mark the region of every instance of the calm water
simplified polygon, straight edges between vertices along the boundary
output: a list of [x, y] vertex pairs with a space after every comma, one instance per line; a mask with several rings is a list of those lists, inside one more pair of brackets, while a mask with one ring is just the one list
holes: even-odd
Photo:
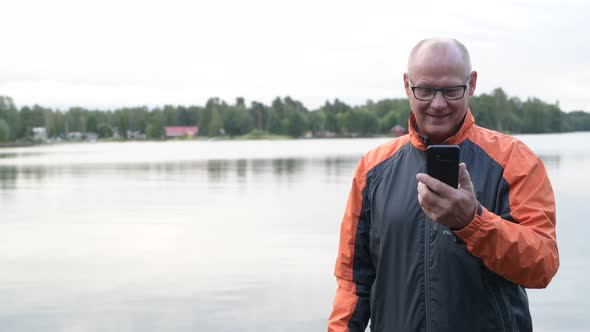
[[[336, 285], [332, 274], [338, 241], [339, 226], [355, 165], [362, 154], [386, 139], [360, 139], [356, 140], [326, 140], [115, 143], [83, 144], [0, 150], [0, 331], [325, 331]], [[590, 329], [590, 287], [588, 282], [590, 242], [586, 239], [590, 173], [590, 133], [519, 136], [544, 159], [555, 190], [558, 207], [558, 238], [561, 256], [561, 269], [548, 289], [529, 291], [535, 331], [586, 331]]]

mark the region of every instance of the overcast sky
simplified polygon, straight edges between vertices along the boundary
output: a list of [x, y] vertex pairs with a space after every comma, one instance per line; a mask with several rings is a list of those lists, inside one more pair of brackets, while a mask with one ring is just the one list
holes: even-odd
[[99, 1], [67, 0], [38, 1], [34, 0], [1, 1], [0, 28], [3, 44], [0, 54], [0, 95], [11, 96], [18, 106], [37, 104], [62, 109], [72, 106], [104, 109], [124, 106], [203, 105], [209, 97], [216, 96], [232, 103], [237, 96], [269, 104], [275, 96], [291, 96], [313, 109], [336, 97], [352, 105], [387, 98], [405, 97], [402, 81], [409, 51], [414, 44], [425, 37], [444, 36], [457, 37], [471, 52], [473, 68], [479, 72], [476, 94], [487, 93], [500, 86], [508, 95], [522, 98], [537, 97], [548, 103], [558, 102], [563, 111], [590, 109], [590, 1], [578, 0], [422, 1], [227, 0], [155, 1], [103, 0]]

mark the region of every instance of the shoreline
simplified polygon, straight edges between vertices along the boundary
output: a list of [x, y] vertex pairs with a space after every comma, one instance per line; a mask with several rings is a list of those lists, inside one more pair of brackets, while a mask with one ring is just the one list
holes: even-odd
[[[121, 143], [130, 142], [178, 142], [201, 141], [256, 141], [303, 140], [336, 139], [361, 139], [384, 138], [396, 138], [396, 136], [388, 135], [360, 136], [348, 136], [312, 137], [293, 137], [277, 135], [263, 135], [254, 137], [246, 135], [231, 137], [226, 136], [214, 137], [202, 137], [166, 139], [129, 139], [125, 140], [119, 139], [103, 139], [87, 141], [86, 140], [78, 141], [54, 141], [40, 142], [24, 141], [0, 143], [0, 149], [56, 145], [90, 144], [103, 143], [111, 143], [116, 142]], [[586, 131], [575, 131], [573, 132], [558, 132], [536, 133], [506, 133], [511, 136], [536, 135], [559, 134], [586, 133]]]

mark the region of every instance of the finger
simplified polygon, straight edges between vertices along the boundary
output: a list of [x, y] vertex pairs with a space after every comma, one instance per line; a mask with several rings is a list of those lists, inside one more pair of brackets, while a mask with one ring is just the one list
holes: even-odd
[[445, 196], [445, 197], [450, 195], [454, 189], [441, 181], [426, 174], [422, 173], [418, 173], [416, 176], [417, 181], [424, 184], [432, 191], [440, 196]]
[[459, 187], [470, 192], [474, 192], [472, 181], [471, 182], [470, 176], [465, 163], [460, 163], [459, 166]]
[[427, 204], [425, 201], [425, 196], [429, 195], [429, 190], [427, 186], [419, 181], [417, 188], [417, 193], [418, 191], [417, 198], [420, 206], [423, 211], [426, 212], [427, 210]]
[[426, 195], [428, 191], [428, 187], [423, 183], [422, 182], [418, 182], [417, 189], [419, 201], [421, 202], [422, 198], [423, 200], [424, 195]]
[[418, 185], [418, 200], [420, 204], [423, 208], [427, 210], [431, 210], [437, 207], [440, 199], [441, 199], [438, 194], [434, 192], [427, 186], [423, 183], [419, 182]]
[[422, 205], [422, 198], [424, 194], [424, 189], [425, 185], [423, 183], [419, 182], [418, 181], [417, 190], [417, 198], [420, 205]]
[[418, 201], [421, 208], [427, 215], [430, 215], [428, 211], [432, 209], [432, 196], [435, 195], [424, 183], [418, 183]]
[[419, 183], [421, 182], [423, 183], [424, 178], [427, 177], [428, 177], [428, 175], [424, 173], [417, 173], [416, 175], [416, 179]]
[[418, 183], [422, 183], [429, 187], [435, 182], [438, 181], [438, 180], [434, 178], [427, 174], [423, 173], [419, 173], [417, 174], [416, 175], [416, 181], [417, 179]]

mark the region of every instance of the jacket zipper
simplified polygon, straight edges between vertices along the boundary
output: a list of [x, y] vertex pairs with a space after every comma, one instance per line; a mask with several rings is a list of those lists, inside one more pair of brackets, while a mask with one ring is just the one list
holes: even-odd
[[489, 293], [490, 291], [490, 296], [492, 300], [492, 302], [498, 315], [499, 316], [502, 327], [502, 331], [506, 331], [506, 327], [504, 321], [504, 320], [500, 306], [494, 294], [492, 289], [489, 284], [489, 283], [485, 277], [483, 279], [485, 284], [488, 289]]
[[425, 216], [424, 220], [425, 222], [424, 248], [424, 276], [425, 298], [425, 304], [426, 326], [426, 332], [432, 331], [431, 325], [430, 312], [430, 286], [429, 288], [430, 274], [429, 268], [430, 260], [429, 248], [430, 230], [430, 222], [429, 218]]
[[[428, 332], [432, 331], [430, 315], [431, 308], [430, 307], [430, 289], [429, 285], [430, 281], [430, 273], [429, 269], [430, 261], [430, 254], [429, 243], [431, 227], [431, 222], [424, 212], [422, 212], [424, 219], [424, 285], [424, 290], [426, 327], [426, 331]], [[423, 144], [426, 146], [430, 145], [430, 142], [428, 138], [422, 135]], [[426, 158], [426, 152], [422, 150], [422, 154], [425, 160]]]

